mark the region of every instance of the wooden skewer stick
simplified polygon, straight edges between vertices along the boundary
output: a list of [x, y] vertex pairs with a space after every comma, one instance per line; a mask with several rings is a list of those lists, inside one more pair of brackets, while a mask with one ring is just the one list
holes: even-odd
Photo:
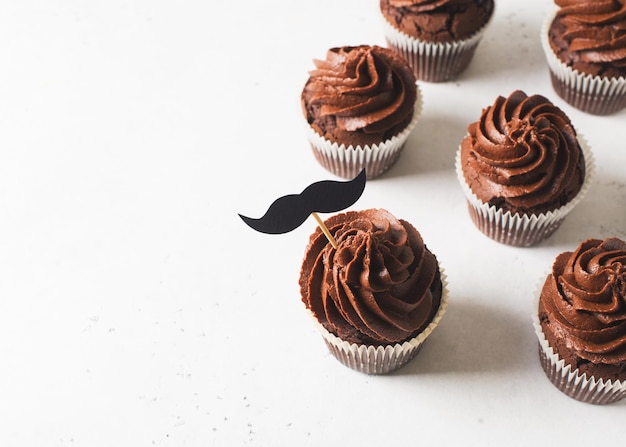
[[333, 247], [333, 248], [337, 249], [338, 247], [336, 240], [334, 238], [322, 220], [316, 212], [312, 212], [312, 216], [314, 217], [324, 234], [327, 238]]

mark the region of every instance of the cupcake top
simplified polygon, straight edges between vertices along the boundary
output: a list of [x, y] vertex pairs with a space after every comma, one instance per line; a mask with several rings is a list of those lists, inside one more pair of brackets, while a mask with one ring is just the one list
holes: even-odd
[[539, 306], [540, 321], [546, 335], [560, 340], [582, 360], [596, 364], [614, 365], [622, 362], [621, 376], [612, 379], [626, 380], [626, 242], [616, 238], [602, 240], [590, 239], [580, 244], [574, 252], [564, 252], [557, 257], [541, 291]]
[[411, 122], [418, 95], [415, 76], [406, 62], [390, 50], [376, 46], [363, 45], [354, 47], [348, 46], [330, 49], [325, 60], [314, 60], [316, 69], [311, 71], [301, 95], [303, 112], [308, 122], [318, 134], [334, 143], [356, 146], [372, 145], [383, 142], [398, 134]]
[[518, 89], [506, 98], [499, 96], [492, 105], [484, 109], [478, 121], [469, 125], [468, 133], [461, 143], [461, 166], [465, 181], [472, 191], [482, 202], [514, 214], [538, 214], [557, 209], [572, 200], [581, 189], [585, 175], [585, 164], [584, 155], [578, 141], [576, 132], [566, 114], [544, 97], [539, 95], [528, 96]]
[[626, 0], [554, 0], [559, 7], [556, 16], [549, 29], [549, 40], [551, 48], [561, 61], [573, 69], [582, 73], [611, 78], [626, 77]]
[[469, 37], [485, 25], [493, 14], [494, 0], [380, 0], [380, 10], [387, 21], [397, 29], [414, 38], [429, 42], [449, 42], [461, 40]]
[[340, 338], [351, 343], [374, 345], [386, 345], [405, 341], [418, 335], [433, 319], [440, 305], [443, 287], [437, 261], [434, 255], [428, 250], [419, 233], [411, 224], [382, 209], [370, 209], [337, 214], [324, 222], [337, 242], [338, 248], [334, 249], [319, 228], [311, 235], [304, 257], [299, 280], [302, 299], [306, 306], [326, 329]]

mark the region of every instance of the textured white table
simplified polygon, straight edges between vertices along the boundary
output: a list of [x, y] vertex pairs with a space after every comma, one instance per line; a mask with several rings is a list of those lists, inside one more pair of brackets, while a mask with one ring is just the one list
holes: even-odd
[[[623, 438], [626, 403], [596, 408], [562, 396], [545, 378], [538, 361], [531, 319], [533, 293], [555, 256], [589, 237], [626, 237], [626, 111], [610, 117], [590, 117], [567, 106], [552, 91], [538, 36], [543, 14], [551, 7], [549, 0], [502, 1], [469, 69], [455, 83], [421, 84], [425, 110], [397, 166], [369, 184], [354, 208], [382, 207], [414, 224], [447, 270], [452, 298], [447, 315], [414, 361], [393, 375], [378, 377], [365, 376], [343, 367], [330, 355], [299, 302], [297, 280], [301, 259], [314, 219], [287, 235], [269, 236], [252, 231], [239, 220], [237, 212], [257, 217], [279, 195], [298, 192], [313, 181], [334, 178], [315, 163], [302, 131], [299, 94], [315, 58], [323, 58], [329, 47], [353, 44], [384, 44], [375, 0], [234, 2], [111, 1], [107, 2], [16, 2], [4, 6], [0, 19], [0, 413], [0, 446], [188, 446], [455, 445], [541, 445], [594, 442], [599, 445]], [[545, 95], [564, 108], [593, 149], [598, 165], [595, 185], [554, 236], [535, 248], [504, 247], [482, 236], [471, 224], [453, 170], [454, 154], [466, 128], [497, 95], [507, 95], [515, 89]]]

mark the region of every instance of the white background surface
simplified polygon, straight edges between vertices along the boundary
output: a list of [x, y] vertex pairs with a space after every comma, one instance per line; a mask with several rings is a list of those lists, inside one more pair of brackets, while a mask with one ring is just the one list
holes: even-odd
[[[375, 0], [184, 2], [139, 0], [98, 2], [4, 2], [0, 23], [0, 446], [195, 446], [472, 445], [543, 445], [593, 442], [600, 445], [624, 438], [625, 402], [604, 407], [581, 404], [562, 395], [547, 381], [538, 361], [531, 321], [533, 291], [557, 254], [590, 237], [626, 236], [626, 111], [606, 118], [586, 115], [564, 104], [552, 91], [538, 36], [543, 15], [552, 5], [548, 0], [502, 1], [469, 69], [455, 83], [421, 84], [425, 110], [396, 167], [369, 184], [354, 208], [382, 207], [415, 224], [448, 273], [451, 301], [447, 314], [415, 360], [395, 374], [381, 377], [364, 376], [344, 367], [331, 356], [305, 313], [296, 285], [300, 263], [314, 220], [287, 235], [269, 236], [252, 231], [239, 220], [237, 212], [258, 218], [277, 196], [299, 192], [314, 181], [336, 178], [315, 163], [302, 129], [299, 95], [315, 58], [323, 58], [329, 47], [353, 44], [384, 44]], [[512, 248], [490, 241], [473, 227], [453, 171], [454, 153], [467, 128], [494, 99], [518, 89], [546, 95], [565, 110], [593, 148], [598, 173], [588, 195], [551, 239], [534, 248]]]

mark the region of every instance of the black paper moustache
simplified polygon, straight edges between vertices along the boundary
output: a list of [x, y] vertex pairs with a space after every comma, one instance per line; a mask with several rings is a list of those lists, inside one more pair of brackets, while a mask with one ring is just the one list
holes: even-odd
[[290, 232], [298, 227], [313, 213], [318, 212], [323, 213], [338, 212], [354, 204], [359, 198], [364, 190], [366, 179], [365, 168], [353, 179], [345, 182], [328, 180], [316, 182], [310, 185], [299, 194], [286, 195], [275, 200], [262, 217], [257, 219], [239, 215], [246, 224], [257, 231], [269, 234], [280, 234]]

